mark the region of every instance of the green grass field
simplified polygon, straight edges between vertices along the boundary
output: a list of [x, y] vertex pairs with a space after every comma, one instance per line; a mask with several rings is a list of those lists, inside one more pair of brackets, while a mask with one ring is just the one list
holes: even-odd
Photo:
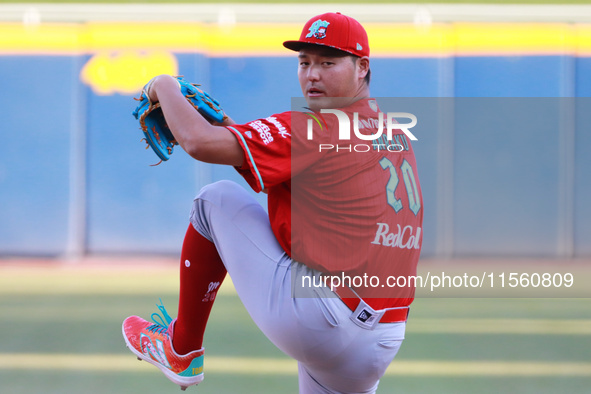
[[[177, 393], [181, 390], [162, 376], [155, 368], [137, 360], [125, 347], [121, 334], [121, 321], [130, 314], [149, 317], [160, 297], [174, 316], [178, 300], [176, 266], [173, 262], [142, 272], [138, 267], [108, 265], [88, 267], [25, 268], [14, 264], [0, 267], [0, 393]], [[417, 299], [413, 305], [404, 345], [381, 383], [379, 393], [588, 393], [591, 386], [591, 303], [588, 299]], [[229, 284], [225, 284], [217, 299], [206, 334], [206, 378], [202, 384], [188, 389], [187, 393], [297, 393], [297, 374], [295, 364], [275, 348], [255, 327]]]

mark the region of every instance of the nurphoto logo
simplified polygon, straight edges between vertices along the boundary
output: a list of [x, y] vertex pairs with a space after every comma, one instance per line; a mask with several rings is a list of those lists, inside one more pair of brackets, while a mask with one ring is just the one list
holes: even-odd
[[[351, 141], [351, 128], [356, 137], [360, 140], [365, 141], [372, 141], [372, 144], [351, 144], [347, 145], [319, 144], [319, 151], [334, 149], [338, 151], [342, 150], [350, 152], [368, 152], [371, 150], [387, 150], [391, 152], [400, 152], [406, 150], [408, 145], [399, 143], [400, 138], [396, 138], [399, 134], [393, 135], [393, 130], [401, 130], [405, 136], [414, 141], [418, 140], [413, 133], [409, 130], [417, 124], [417, 117], [411, 113], [399, 112], [378, 113], [378, 119], [372, 118], [360, 120], [358, 112], [354, 112], [352, 121], [347, 113], [343, 111], [335, 109], [321, 109], [320, 114], [332, 114], [336, 116], [338, 120], [338, 136], [340, 141]], [[322, 131], [322, 126], [317, 117], [309, 114], [312, 118], [307, 120], [307, 140], [313, 140], [313, 119], [319, 124]], [[374, 134], [362, 134], [359, 129], [378, 129]], [[401, 123], [397, 120], [407, 119], [411, 122]], [[396, 144], [391, 142], [396, 140]]]

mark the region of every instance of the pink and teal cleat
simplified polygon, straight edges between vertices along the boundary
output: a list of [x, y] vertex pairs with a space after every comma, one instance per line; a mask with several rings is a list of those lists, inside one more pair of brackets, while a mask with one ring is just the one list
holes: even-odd
[[[124, 339], [128, 348], [141, 360], [147, 361], [160, 369], [170, 381], [179, 385], [183, 391], [189, 386], [199, 384], [204, 378], [203, 370], [204, 348], [182, 355], [177, 354], [172, 345], [172, 338], [175, 321], [170, 317], [162, 305], [158, 305], [166, 320], [166, 325], [160, 315], [156, 313], [152, 314], [153, 322], [149, 322], [137, 316], [128, 317], [123, 323], [122, 329]], [[160, 322], [155, 321], [157, 317]]]

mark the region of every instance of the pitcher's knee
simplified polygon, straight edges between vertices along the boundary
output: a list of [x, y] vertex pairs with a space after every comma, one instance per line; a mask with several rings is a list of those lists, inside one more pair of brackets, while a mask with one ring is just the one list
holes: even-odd
[[220, 212], [227, 216], [233, 216], [247, 208], [253, 206], [263, 209], [251, 193], [235, 182], [226, 180], [222, 180], [203, 187], [193, 202], [193, 212], [192, 217], [195, 214], [203, 215], [203, 210], [208, 210], [208, 216], [215, 212]]
[[213, 243], [211, 222], [212, 218], [212, 208], [217, 207], [222, 211], [226, 210], [225, 206], [229, 204], [231, 206], [232, 204], [227, 202], [230, 195], [239, 193], [239, 189], [243, 189], [239, 185], [232, 181], [222, 180], [203, 187], [195, 198], [193, 202], [190, 214], [190, 221], [194, 228], [202, 235]]
[[225, 180], [221, 180], [207, 185], [202, 188], [194, 200], [203, 200], [211, 202], [217, 205], [221, 205], [224, 199], [227, 199], [228, 196], [232, 196], [241, 194], [246, 193], [245, 189], [241, 186], [233, 181]]
[[217, 223], [228, 218], [234, 218], [242, 214], [253, 215], [260, 215], [261, 211], [266, 215], [262, 207], [250, 193], [241, 186], [233, 181], [222, 180], [203, 187], [193, 201], [190, 217], [190, 221], [194, 228], [207, 239], [212, 240], [212, 223]]

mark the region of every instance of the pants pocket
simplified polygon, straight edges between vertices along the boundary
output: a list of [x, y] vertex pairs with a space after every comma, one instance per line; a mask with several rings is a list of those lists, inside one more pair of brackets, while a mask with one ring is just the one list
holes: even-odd
[[335, 312], [333, 311], [331, 306], [332, 300], [327, 299], [323, 297], [321, 293], [314, 289], [315, 296], [315, 300], [319, 307], [327, 323], [332, 327], [336, 327], [340, 325], [340, 321], [337, 316]]

